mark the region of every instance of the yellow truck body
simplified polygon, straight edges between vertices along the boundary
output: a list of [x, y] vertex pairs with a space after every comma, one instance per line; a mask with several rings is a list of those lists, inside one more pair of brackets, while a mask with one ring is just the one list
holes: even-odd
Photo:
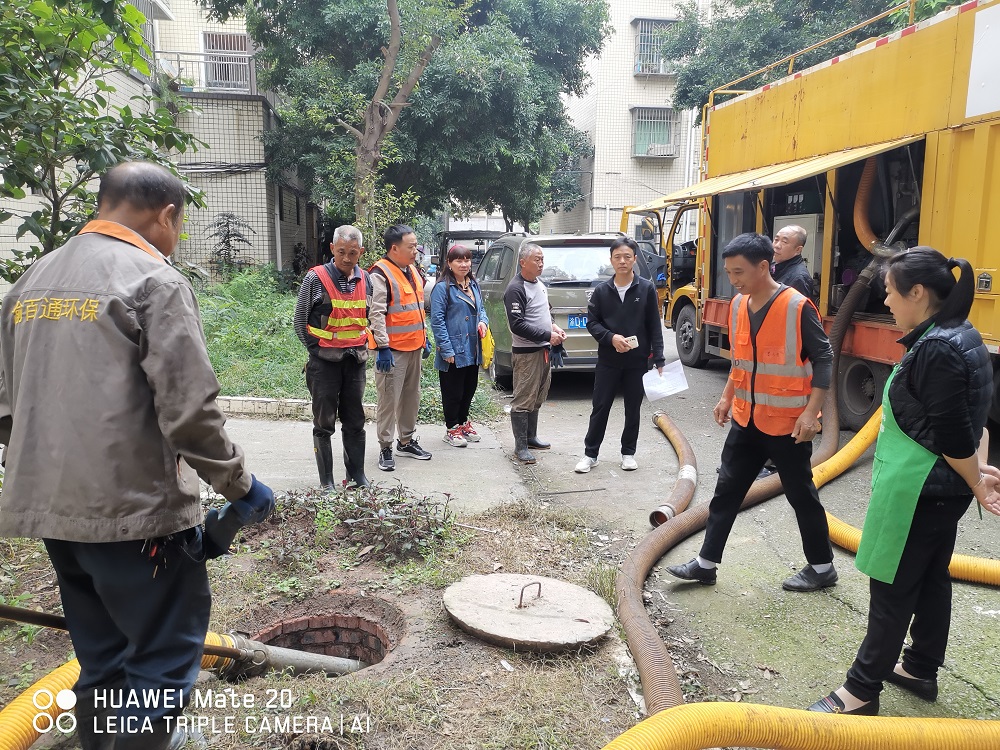
[[[977, 295], [970, 318], [996, 355], [1000, 336], [1000, 0], [974, 0], [882, 38], [869, 40], [849, 52], [717, 104], [714, 100], [733, 86], [714, 93], [704, 121], [702, 182], [633, 210], [662, 214], [696, 204], [700, 213], [696, 271], [694, 283], [669, 291], [664, 318], [677, 332], [679, 349], [688, 364], [701, 365], [710, 356], [729, 356], [725, 310], [732, 294], [718, 261], [724, 244], [743, 231], [773, 232], [794, 222], [816, 232], [807, 260], [817, 284], [819, 310], [828, 324], [861, 266], [871, 259], [852, 221], [862, 168], [872, 160], [878, 169], [872, 199], [862, 207], [879, 239], [896, 232], [899, 246], [929, 245], [949, 256], [968, 258], [977, 275]], [[846, 425], [854, 428], [876, 408], [886, 376], [903, 351], [895, 342], [901, 335], [874, 288], [866, 310], [856, 316], [846, 339], [839, 380]]]

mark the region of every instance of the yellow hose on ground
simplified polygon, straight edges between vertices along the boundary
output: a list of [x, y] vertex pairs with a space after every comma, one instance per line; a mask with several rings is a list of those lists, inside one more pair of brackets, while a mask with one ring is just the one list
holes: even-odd
[[930, 719], [842, 716], [792, 709], [740, 703], [697, 703], [682, 705], [662, 711], [646, 719], [605, 746], [603, 750], [701, 750], [720, 747], [749, 747], [773, 750], [912, 750], [916, 748], [932, 748], [936, 750], [984, 750], [1000, 747], [1000, 722], [953, 719]]
[[[926, 719], [844, 716], [752, 704], [696, 703], [683, 704], [657, 712], [605, 746], [603, 750], [697, 750], [729, 746], [752, 747], [770, 750], [989, 750], [1000, 747], [1000, 722], [957, 719]], [[880, 407], [862, 429], [836, 454], [813, 468], [815, 485], [820, 487], [834, 479], [853, 464], [876, 441], [881, 421]], [[950, 569], [953, 578], [1000, 586], [1000, 561], [954, 555]], [[831, 541], [855, 553], [862, 532], [827, 513]]]
[[[857, 460], [865, 450], [873, 444], [877, 438], [881, 421], [881, 406], [862, 429], [834, 456], [814, 469], [814, 482], [818, 488], [829, 482]], [[995, 586], [1000, 585], [1000, 560], [955, 554], [952, 558], [949, 568], [952, 579]], [[860, 541], [861, 531], [827, 513], [831, 541], [840, 547], [856, 553]]]
[[39, 714], [47, 714], [53, 722], [63, 712], [53, 700], [47, 709], [38, 709], [33, 699], [38, 690], [46, 690], [53, 696], [66, 689], [71, 689], [79, 677], [80, 669], [78, 661], [73, 659], [40, 679], [4, 708], [0, 713], [0, 750], [28, 750], [42, 734], [35, 727], [34, 719]]
[[[0, 712], [0, 750], [28, 750], [42, 734], [35, 726], [34, 721], [35, 716], [40, 713], [48, 714], [54, 722], [64, 711], [53, 702], [48, 709], [42, 710], [34, 705], [33, 697], [38, 690], [48, 690], [53, 696], [63, 689], [72, 689], [80, 674], [80, 667], [77, 660], [73, 659], [39, 680], [13, 701]], [[201, 663], [202, 669], [213, 669], [223, 672], [236, 662], [228, 657], [204, 654]], [[206, 645], [232, 648], [236, 647], [235, 640], [230, 636], [209, 631], [205, 639]]]

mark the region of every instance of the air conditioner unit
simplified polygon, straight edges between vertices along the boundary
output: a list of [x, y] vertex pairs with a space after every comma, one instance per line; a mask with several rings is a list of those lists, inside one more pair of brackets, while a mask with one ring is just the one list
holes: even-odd
[[677, 157], [677, 146], [674, 144], [652, 144], [647, 147], [645, 156], [660, 157]]

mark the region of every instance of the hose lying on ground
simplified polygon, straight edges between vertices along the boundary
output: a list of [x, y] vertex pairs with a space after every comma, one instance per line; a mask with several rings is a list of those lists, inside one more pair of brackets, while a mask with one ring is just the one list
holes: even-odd
[[604, 750], [701, 750], [708, 748], [736, 746], [782, 750], [909, 750], [986, 750], [1000, 747], [1000, 722], [973, 721], [960, 719], [926, 719], [850, 716], [842, 716], [782, 708], [741, 703], [698, 703], [679, 706], [649, 717], [605, 746]]
[[[35, 742], [41, 733], [36, 727], [35, 717], [44, 713], [50, 721], [55, 722], [58, 716], [65, 712], [53, 701], [44, 709], [37, 707], [34, 697], [39, 690], [46, 690], [54, 698], [60, 691], [72, 688], [79, 676], [80, 666], [75, 658], [40, 679], [0, 711], [0, 750], [28, 750]], [[39, 701], [40, 706], [49, 700], [47, 695], [45, 701]], [[44, 729], [47, 723], [39, 722]]]
[[[360, 661], [270, 646], [234, 634], [220, 634], [209, 631], [206, 635], [201, 665], [202, 669], [215, 671], [221, 678], [234, 680], [242, 677], [263, 674], [271, 669], [290, 670], [292, 674], [325, 673], [331, 677], [360, 670], [369, 665]], [[66, 711], [53, 703], [46, 709], [41, 711], [35, 706], [34, 697], [38, 690], [48, 690], [53, 696], [61, 690], [73, 688], [79, 676], [81, 669], [77, 660], [73, 659], [41, 679], [19, 696], [0, 712], [0, 750], [27, 750], [43, 733], [34, 720], [39, 713], [45, 713], [54, 721]], [[37, 625], [63, 630], [67, 629], [64, 617], [0, 604], [0, 619]]]

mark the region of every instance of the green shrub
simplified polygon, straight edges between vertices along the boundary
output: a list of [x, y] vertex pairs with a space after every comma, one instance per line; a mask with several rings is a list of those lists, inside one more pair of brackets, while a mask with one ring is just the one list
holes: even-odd
[[419, 495], [400, 484], [392, 485], [375, 483], [368, 487], [334, 491], [317, 504], [315, 527], [320, 539], [338, 538], [356, 546], [360, 557], [367, 556], [393, 563], [410, 556], [427, 557], [450, 537], [455, 519], [454, 514], [449, 508], [447, 494], [436, 498]]

